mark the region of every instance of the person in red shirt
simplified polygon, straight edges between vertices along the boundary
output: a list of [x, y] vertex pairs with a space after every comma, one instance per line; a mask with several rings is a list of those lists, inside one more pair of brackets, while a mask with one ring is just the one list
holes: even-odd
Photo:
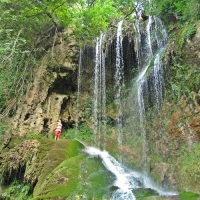
[[55, 130], [55, 140], [59, 140], [61, 135], [62, 125], [61, 120], [58, 120], [56, 129]]

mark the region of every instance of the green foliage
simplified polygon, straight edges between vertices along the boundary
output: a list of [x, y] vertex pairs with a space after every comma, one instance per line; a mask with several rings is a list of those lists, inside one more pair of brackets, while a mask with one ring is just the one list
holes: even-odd
[[85, 125], [80, 125], [82, 126], [78, 127], [78, 131], [76, 128], [73, 128], [66, 131], [68, 132], [63, 132], [63, 137], [66, 139], [73, 139], [75, 138], [79, 140], [84, 141], [91, 142], [94, 138], [94, 136], [89, 128]]
[[3, 139], [7, 129], [8, 125], [7, 121], [5, 120], [7, 119], [1, 119], [0, 122], [0, 141]]
[[5, 132], [6, 128], [5, 126], [0, 124], [0, 140], [2, 138]]
[[177, 20], [185, 21], [187, 20], [191, 21], [192, 20], [196, 20], [200, 19], [200, 7], [199, 0], [162, 0], [164, 1], [156, 0], [152, 0], [153, 11], [151, 10], [154, 14], [160, 15], [166, 22]]
[[29, 197], [30, 185], [28, 184], [23, 184], [16, 180], [10, 185], [10, 186], [4, 189], [1, 195], [3, 199], [14, 199], [21, 200], [28, 199]]
[[74, 24], [76, 25], [76, 29], [75, 31], [77, 35], [77, 37], [81, 40], [91, 40], [96, 36], [98, 36], [101, 32], [105, 32], [107, 30], [108, 26], [121, 17], [122, 17], [122, 15], [118, 8], [118, 4], [113, 0], [106, 0], [104, 1], [98, 0], [94, 1], [93, 0], [93, 4], [89, 6], [85, 5], [78, 14], [79, 17], [74, 20]]
[[181, 153], [179, 159], [178, 159], [180, 166], [180, 168], [179, 173], [181, 178], [180, 178], [183, 183], [186, 181], [190, 183], [191, 184], [191, 188], [195, 186], [199, 182], [200, 178], [200, 167], [199, 169], [200, 163], [200, 159], [199, 161], [200, 153], [200, 144], [195, 144], [195, 145], [189, 148], [188, 147], [184, 147], [181, 149]]
[[199, 68], [194, 66], [195, 67], [189, 67], [188, 65], [182, 64], [181, 63], [183, 62], [178, 59], [177, 61], [175, 57], [174, 61], [173, 65], [172, 65], [170, 70], [171, 74], [170, 78], [167, 80], [170, 85], [170, 86], [166, 91], [167, 95], [165, 95], [169, 98], [181, 99], [180, 98], [181, 96], [186, 95], [188, 99], [190, 98], [192, 90], [193, 91], [197, 93], [200, 87], [200, 77], [196, 75], [199, 74]]
[[193, 39], [191, 38], [195, 35], [196, 31], [196, 24], [190, 23], [186, 23], [184, 26], [183, 30], [182, 30], [180, 35], [179, 44], [180, 48], [182, 48], [185, 43], [187, 39]]

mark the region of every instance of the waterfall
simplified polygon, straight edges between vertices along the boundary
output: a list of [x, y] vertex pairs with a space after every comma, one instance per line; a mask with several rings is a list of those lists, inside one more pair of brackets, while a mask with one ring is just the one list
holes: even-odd
[[[165, 49], [165, 45], [167, 41], [167, 33], [160, 19], [154, 16], [149, 16], [147, 21], [145, 21], [145, 28], [142, 30], [141, 22], [138, 17], [134, 20], [133, 26], [136, 38], [134, 38], [135, 46], [136, 59], [133, 64], [136, 62], [138, 74], [133, 80], [133, 82], [129, 98], [127, 98], [129, 102], [125, 105], [123, 93], [125, 88], [124, 75], [126, 67], [126, 63], [124, 62], [123, 47], [122, 27], [123, 21], [120, 21], [117, 26], [116, 40], [115, 45], [111, 44], [115, 47], [115, 52], [111, 52], [109, 55], [104, 52], [105, 42], [104, 44], [105, 35], [101, 34], [96, 40], [95, 53], [94, 73], [93, 90], [93, 127], [95, 138], [95, 145], [99, 147], [104, 146], [105, 136], [112, 139], [115, 137], [116, 132], [111, 136], [106, 134], [106, 72], [111, 73], [107, 75], [113, 80], [109, 80], [111, 93], [113, 92], [113, 88], [111, 89], [114, 83], [114, 102], [117, 110], [111, 109], [110, 119], [114, 121], [117, 112], [116, 127], [118, 130], [118, 150], [122, 150], [122, 146], [126, 150], [133, 146], [131, 143], [136, 137], [138, 144], [140, 141], [141, 150], [141, 172], [135, 172], [124, 167], [124, 166], [105, 151], [101, 151], [92, 147], [87, 147], [86, 152], [93, 156], [101, 158], [104, 165], [109, 171], [115, 175], [116, 179], [113, 185], [118, 188], [113, 194], [111, 200], [121, 200], [119, 199], [135, 200], [136, 198], [133, 193], [133, 189], [142, 188], [150, 188], [156, 191], [160, 195], [176, 195], [173, 193], [167, 192], [154, 184], [148, 176], [148, 167], [147, 163], [149, 150], [148, 141], [147, 122], [147, 113], [150, 107], [158, 111], [161, 107], [164, 99], [163, 95], [164, 81], [163, 75], [164, 73], [161, 63], [162, 55]], [[129, 123], [130, 129], [128, 132], [124, 131], [125, 125], [123, 124], [124, 110], [125, 106], [128, 114], [129, 114], [127, 124]], [[78, 99], [79, 99], [81, 84], [81, 80], [78, 79]], [[126, 134], [127, 132], [128, 144], [124, 144], [125, 138], [127, 136], [121, 135], [123, 130]], [[106, 145], [112, 144], [112, 141], [105, 141]], [[138, 4], [139, 9], [143, 9], [143, 4]], [[81, 75], [81, 64], [79, 64], [79, 75]], [[123, 158], [120, 153], [120, 162]], [[109, 61], [108, 56], [113, 57]], [[139, 10], [138, 13], [143, 12]]]
[[[134, 92], [133, 96], [137, 96], [136, 104], [136, 108], [138, 115], [139, 120], [140, 118], [140, 132], [142, 140], [141, 142], [142, 146], [142, 156], [143, 170], [146, 171], [146, 167], [148, 147], [146, 139], [146, 109], [149, 105], [149, 99], [153, 99], [153, 103], [155, 108], [159, 109], [162, 104], [163, 100], [163, 92], [164, 84], [163, 73], [163, 69], [160, 63], [160, 57], [164, 50], [164, 47], [167, 41], [167, 35], [163, 25], [160, 19], [153, 16], [149, 16], [146, 28], [145, 39], [143, 43], [141, 40], [141, 33], [139, 23], [137, 19], [133, 25], [135, 30], [137, 38], [136, 37], [137, 45], [136, 51], [137, 53], [138, 65], [138, 69], [139, 73], [136, 81], [133, 86], [133, 92]], [[152, 79], [151, 80], [150, 85], [148, 79]], [[135, 93], [135, 88], [137, 88], [137, 93]], [[149, 74], [148, 71], [153, 71]], [[153, 67], [151, 65], [153, 62]], [[149, 92], [149, 87], [151, 89]], [[154, 69], [149, 69], [149, 68], [153, 68]], [[148, 72], [148, 76], [146, 75]]]
[[[146, 129], [145, 131], [146, 123], [145, 112], [144, 97], [143, 99], [144, 95], [143, 86], [146, 82], [144, 78], [144, 74], [145, 75], [148, 68], [153, 55], [151, 44], [151, 27], [152, 21], [150, 16], [147, 26], [146, 31], [146, 40], [144, 44], [144, 46], [140, 46], [141, 49], [138, 49], [138, 52], [141, 52], [143, 48], [145, 53], [145, 58], [144, 56], [140, 57], [138, 57], [138, 63], [142, 63], [144, 65], [140, 66], [139, 67], [140, 73], [138, 76], [136, 83], [137, 84], [133, 86], [136, 87], [137, 87], [137, 96], [138, 110], [140, 122], [140, 129], [142, 140], [142, 160], [144, 171], [146, 168], [146, 162], [147, 154], [146, 156], [147, 151], [146, 136]], [[144, 60], [143, 62], [139, 59], [143, 59]], [[137, 27], [139, 26], [135, 26], [133, 27]], [[140, 39], [141, 38], [137, 39], [140, 40]]]
[[82, 56], [83, 52], [82, 48], [80, 48], [79, 57], [78, 71], [77, 84], [78, 85], [77, 88], [77, 97], [76, 112], [76, 128], [75, 137], [77, 137], [78, 126], [79, 118], [79, 107], [80, 99], [81, 85], [82, 65]]
[[118, 112], [117, 123], [117, 127], [119, 131], [118, 138], [118, 143], [121, 144], [122, 142], [122, 104], [123, 99], [122, 94], [124, 86], [124, 66], [123, 55], [122, 36], [122, 25], [123, 21], [120, 21], [118, 24], [117, 34], [116, 43], [116, 63], [115, 82], [115, 101], [117, 108]]
[[155, 100], [154, 104], [157, 109], [159, 109], [161, 107], [163, 100], [163, 92], [164, 84], [163, 73], [163, 69], [160, 63], [160, 55], [163, 51], [163, 50], [162, 48], [161, 53], [158, 53], [155, 58], [154, 63], [153, 76], [154, 80], [155, 96]]
[[125, 167], [113, 157], [106, 151], [102, 151], [94, 147], [86, 147], [84, 151], [88, 154], [93, 157], [99, 157], [102, 161], [103, 165], [105, 166], [107, 170], [114, 174], [116, 178], [113, 184], [113, 185], [117, 187], [117, 188], [113, 193], [111, 199], [112, 200], [135, 200], [136, 198], [134, 194], [133, 190], [141, 188], [151, 188], [151, 189], [156, 191], [158, 195], [167, 196], [172, 196], [177, 195], [177, 193], [172, 191], [166, 191], [163, 189], [155, 185], [153, 181], [145, 174], [135, 171], [129, 169]]
[[93, 113], [94, 119], [93, 117], [94, 123], [94, 127], [95, 139], [95, 143], [98, 144], [100, 142], [101, 138], [104, 139], [104, 137], [101, 137], [102, 132], [104, 134], [105, 134], [106, 118], [106, 88], [105, 69], [105, 55], [103, 51], [103, 44], [104, 34], [100, 34], [102, 35], [100, 37], [96, 39], [96, 54], [95, 59], [94, 78], [94, 101], [93, 99], [94, 106]]

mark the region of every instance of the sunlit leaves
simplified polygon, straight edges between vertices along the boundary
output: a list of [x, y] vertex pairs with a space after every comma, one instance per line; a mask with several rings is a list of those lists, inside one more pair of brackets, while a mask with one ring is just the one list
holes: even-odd
[[183, 20], [200, 19], [200, 5], [199, 0], [162, 0], [164, 1], [156, 0], [152, 0], [153, 9], [153, 13], [159, 14], [162, 18], [167, 20], [169, 21], [173, 17], [177, 19], [178, 20]]
[[76, 24], [78, 29], [82, 30], [78, 32], [83, 34], [79, 36], [83, 37], [82, 38], [90, 36], [94, 37], [100, 34], [100, 32], [106, 31], [109, 25], [115, 22], [115, 20], [119, 19], [121, 16], [118, 5], [117, 7], [115, 2], [111, 0], [99, 1], [101, 0], [97, 0], [92, 4], [88, 4], [93, 6], [86, 7], [83, 11], [82, 9], [80, 17], [77, 21]]

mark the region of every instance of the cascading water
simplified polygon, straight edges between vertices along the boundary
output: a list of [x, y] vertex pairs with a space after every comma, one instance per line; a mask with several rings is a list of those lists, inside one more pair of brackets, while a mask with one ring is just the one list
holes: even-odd
[[178, 194], [175, 192], [167, 192], [161, 188], [160, 188], [154, 184], [152, 180], [145, 174], [141, 173], [128, 169], [122, 165], [106, 151], [102, 151], [96, 148], [92, 147], [86, 147], [84, 151], [91, 156], [95, 157], [99, 157], [102, 161], [103, 165], [107, 168], [107, 170], [114, 174], [116, 178], [113, 184], [113, 185], [117, 187], [117, 188], [113, 193], [110, 200], [135, 200], [136, 198], [133, 191], [134, 190], [141, 188], [150, 188], [155, 191], [158, 195], [169, 196], [173, 196]]
[[[148, 107], [148, 103], [149, 95], [152, 95], [148, 90], [149, 87], [147, 79], [148, 77], [146, 75], [149, 70], [153, 70], [153, 76], [152, 80], [153, 84], [153, 89], [151, 85], [151, 92], [154, 96], [154, 106], [158, 109], [162, 103], [163, 99], [163, 88], [164, 84], [163, 77], [163, 71], [162, 67], [160, 63], [160, 55], [164, 50], [164, 46], [167, 40], [167, 35], [165, 30], [159, 18], [153, 16], [149, 16], [148, 22], [146, 28], [146, 39], [144, 43], [140, 43], [139, 47], [140, 47], [137, 51], [137, 55], [140, 55], [139, 57], [137, 57], [139, 65], [138, 71], [140, 72], [135, 83], [133, 87], [137, 89], [137, 103], [136, 109], [139, 116], [140, 122], [140, 131], [142, 139], [142, 154], [143, 170], [146, 171], [146, 161], [147, 157], [148, 147], [146, 139], [146, 121], [145, 112], [146, 114], [145, 108]], [[138, 30], [138, 25], [134, 23], [134, 28], [137, 28], [136, 32], [140, 33], [140, 30]], [[137, 34], [139, 37], [138, 41], [141, 41], [141, 35]], [[153, 61], [153, 69], [150, 69]], [[141, 53], [142, 52], [144, 56], [141, 56]], [[148, 96], [146, 101], [145, 96]]]
[[118, 24], [117, 34], [116, 43], [116, 63], [115, 82], [115, 103], [117, 107], [118, 111], [117, 123], [117, 127], [119, 132], [118, 136], [118, 140], [119, 146], [122, 142], [122, 100], [123, 102], [122, 93], [124, 86], [124, 66], [123, 55], [122, 36], [122, 27], [123, 21], [120, 21]]
[[[163, 69], [161, 65], [160, 64], [160, 53], [158, 53], [155, 58], [154, 63], [153, 76], [154, 80], [155, 96], [155, 100], [154, 104], [157, 109], [159, 109], [160, 108], [163, 101], [163, 92], [164, 84], [163, 73]], [[162, 54], [163, 50], [163, 48], [161, 51]]]
[[95, 68], [94, 75], [95, 73], [94, 82], [94, 113], [93, 111], [94, 119], [93, 117], [94, 123], [94, 132], [96, 137], [95, 142], [98, 146], [98, 142], [100, 142], [101, 137], [101, 133], [104, 134], [105, 134], [106, 118], [106, 88], [105, 69], [105, 57], [102, 46], [103, 44], [104, 34], [100, 34], [102, 35], [96, 40], [96, 49], [95, 64]]
[[78, 81], [77, 86], [78, 84], [77, 89], [77, 98], [76, 113], [76, 119], [77, 117], [76, 122], [76, 137], [77, 135], [78, 128], [79, 114], [79, 105], [80, 101], [81, 85], [81, 79], [82, 75], [81, 77], [82, 69], [82, 56], [83, 52], [81, 48], [80, 50], [79, 57], [78, 73], [78, 79], [77, 79]]

